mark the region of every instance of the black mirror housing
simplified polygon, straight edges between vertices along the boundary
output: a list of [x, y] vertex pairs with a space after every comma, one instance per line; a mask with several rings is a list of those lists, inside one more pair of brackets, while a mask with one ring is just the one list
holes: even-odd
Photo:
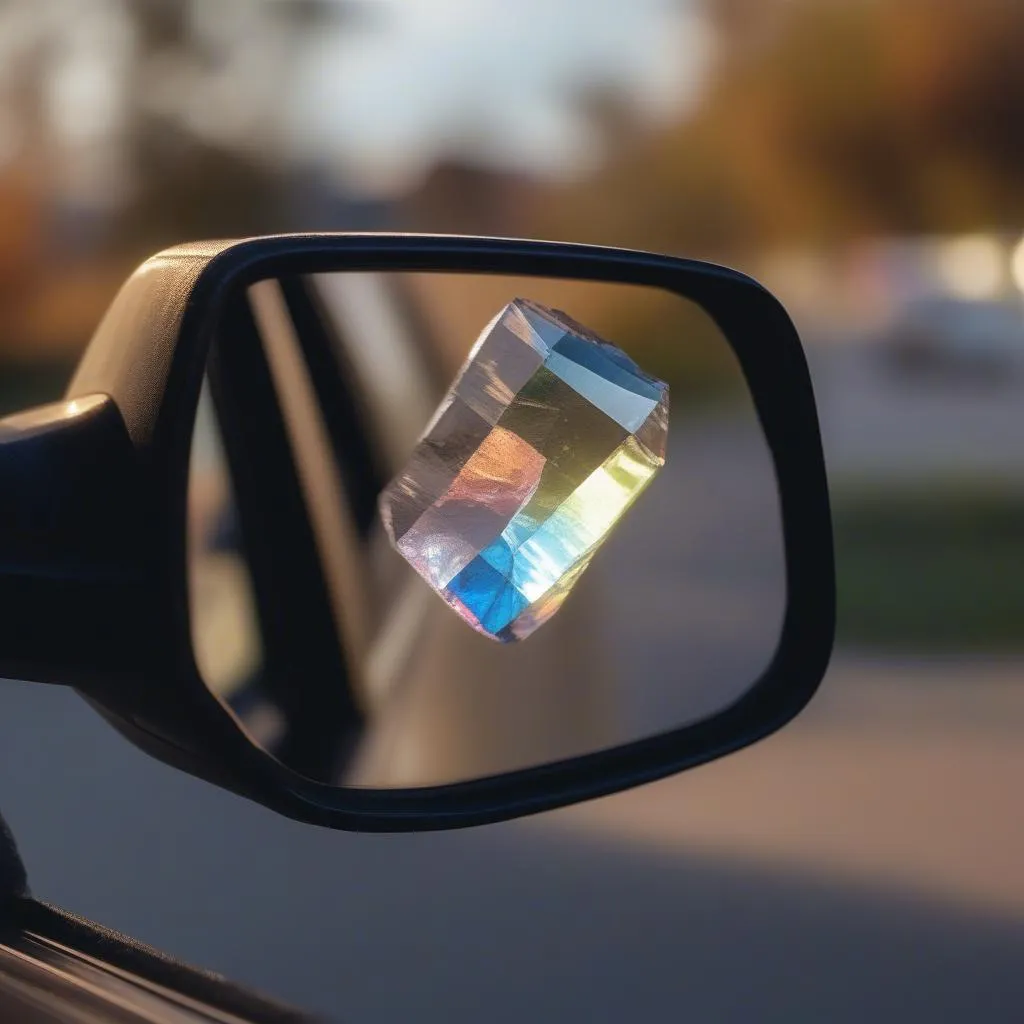
[[[131, 741], [157, 758], [298, 820], [356, 831], [403, 831], [457, 827], [501, 820], [601, 796], [693, 767], [749, 745], [783, 726], [810, 701], [828, 665], [834, 633], [835, 589], [827, 484], [810, 377], [797, 334], [781, 304], [754, 280], [724, 267], [647, 253], [560, 243], [451, 236], [311, 234], [180, 245], [152, 257], [128, 279], [98, 329], [61, 404], [0, 422], [0, 551], [0, 592], [7, 615], [0, 657], [2, 675], [74, 686]], [[655, 286], [699, 303], [715, 320], [739, 360], [771, 452], [781, 504], [786, 573], [786, 607], [779, 646], [764, 674], [743, 698], [708, 720], [605, 751], [469, 782], [405, 790], [340, 789], [301, 776], [259, 749], [199, 676], [191, 645], [186, 572], [185, 505], [191, 435], [212, 336], [230, 295], [264, 278], [346, 270], [443, 271], [555, 277]]]

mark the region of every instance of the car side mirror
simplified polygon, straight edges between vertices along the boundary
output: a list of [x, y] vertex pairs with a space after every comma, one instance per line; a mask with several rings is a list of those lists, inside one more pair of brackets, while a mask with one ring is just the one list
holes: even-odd
[[124, 284], [81, 361], [64, 401], [0, 420], [0, 601], [5, 610], [0, 675], [72, 686], [132, 742], [155, 757], [296, 819], [346, 830], [393, 831], [447, 828], [501, 820], [611, 793], [713, 760], [776, 731], [814, 695], [832, 652], [835, 596], [828, 495], [813, 394], [799, 339], [781, 304], [752, 279], [719, 266], [646, 253], [557, 243], [448, 236], [321, 234], [180, 245], [150, 258]]

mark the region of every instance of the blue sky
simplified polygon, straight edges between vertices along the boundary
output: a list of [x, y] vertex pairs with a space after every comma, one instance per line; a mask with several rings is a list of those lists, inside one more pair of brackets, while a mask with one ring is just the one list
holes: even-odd
[[413, 186], [438, 159], [452, 157], [551, 176], [579, 174], [601, 158], [600, 142], [580, 107], [580, 96], [598, 90], [614, 91], [650, 119], [676, 115], [692, 101], [713, 49], [707, 29], [695, 13], [695, 0], [339, 0], [339, 13], [355, 3], [358, 17], [330, 19], [311, 33], [297, 31], [284, 15], [291, 0], [181, 0], [202, 47], [191, 53], [144, 54], [128, 0], [22, 0], [0, 7], [0, 162], [14, 155], [30, 126], [14, 124], [5, 98], [17, 99], [20, 79], [33, 60], [43, 57], [43, 103], [54, 137], [68, 149], [67, 187], [84, 197], [123, 196], [125, 186], [116, 167], [119, 144], [137, 106], [182, 123], [198, 136], [273, 160], [312, 162], [332, 172], [349, 191], [385, 197]]
[[288, 122], [293, 146], [328, 158], [364, 190], [386, 191], [404, 187], [440, 155], [454, 153], [482, 162], [552, 174], [574, 174], [600, 157], [598, 143], [575, 101], [582, 91], [600, 87], [614, 88], [652, 118], [676, 114], [691, 100], [707, 65], [710, 39], [688, 4], [672, 0], [376, 0], [375, 29], [327, 34], [310, 41], [300, 64]]

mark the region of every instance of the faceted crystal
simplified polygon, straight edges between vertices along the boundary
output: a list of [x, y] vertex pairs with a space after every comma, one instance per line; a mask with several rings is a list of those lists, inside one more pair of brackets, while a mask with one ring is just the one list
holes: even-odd
[[664, 463], [669, 401], [668, 385], [643, 373], [629, 357], [562, 313], [524, 299], [514, 299], [486, 326], [403, 471], [381, 493], [381, 518], [393, 545], [456, 612], [478, 631], [503, 642], [524, 638], [554, 614], [614, 526]]

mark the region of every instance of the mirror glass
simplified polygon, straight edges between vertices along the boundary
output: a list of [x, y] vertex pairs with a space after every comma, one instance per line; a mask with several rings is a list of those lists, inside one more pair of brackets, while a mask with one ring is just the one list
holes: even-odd
[[[776, 650], [785, 606], [785, 574], [777, 491], [769, 453], [739, 367], [723, 336], [702, 308], [664, 291], [606, 283], [460, 274], [345, 273], [258, 282], [232, 299], [214, 342], [195, 424], [187, 521], [193, 647], [200, 674], [258, 744], [306, 776], [346, 787], [416, 787], [468, 780], [594, 752], [706, 719], [730, 706], [756, 682]], [[520, 589], [482, 600], [476, 571], [505, 572], [494, 552], [506, 538]], [[536, 533], [556, 512], [571, 536], [539, 543]], [[482, 332], [487, 335], [459, 383], [456, 401], [438, 409]], [[642, 457], [612, 472], [608, 459], [637, 440]], [[661, 381], [671, 395], [655, 423]], [[468, 460], [479, 470], [467, 492]], [[429, 426], [434, 447], [417, 444]]]

